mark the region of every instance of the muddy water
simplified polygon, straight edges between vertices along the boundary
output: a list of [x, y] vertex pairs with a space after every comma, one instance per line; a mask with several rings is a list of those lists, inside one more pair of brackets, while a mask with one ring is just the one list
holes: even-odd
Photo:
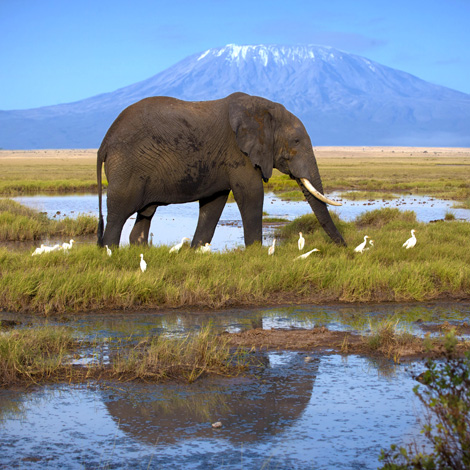
[[[271, 351], [262, 353], [267, 367], [257, 371], [256, 376], [204, 379], [192, 384], [92, 383], [87, 386], [54, 385], [23, 391], [0, 390], [0, 468], [133, 468], [170, 468], [181, 469], [233, 468], [256, 469], [262, 468], [377, 469], [379, 449], [420, 439], [418, 419], [421, 414], [420, 406], [413, 393], [412, 371], [419, 372], [421, 364], [396, 365], [389, 361], [376, 361], [362, 357], [318, 354], [307, 351]], [[470, 304], [346, 306], [305, 306], [251, 310], [238, 310], [204, 313], [176, 312], [164, 314], [128, 313], [63, 318], [53, 323], [70, 325], [79, 337], [90, 339], [98, 336], [111, 342], [131, 336], [136, 337], [162, 333], [173, 337], [196, 330], [211, 321], [217, 331], [238, 331], [250, 328], [311, 328], [319, 324], [338, 329], [351, 330], [386, 317], [394, 317], [405, 327], [420, 333], [421, 325], [446, 321], [457, 324], [470, 321]], [[223, 426], [216, 430], [210, 425], [219, 420]], [[26, 326], [33, 318], [20, 317]]]
[[[343, 220], [352, 220], [363, 212], [385, 207], [397, 207], [403, 210], [414, 210], [419, 221], [426, 222], [444, 218], [446, 212], [451, 212], [459, 219], [470, 220], [470, 209], [452, 209], [453, 202], [435, 199], [429, 197], [403, 196], [393, 200], [357, 201], [342, 200], [343, 206], [334, 209]], [[159, 207], [153, 219], [150, 231], [153, 235], [152, 239], [154, 244], [165, 244], [169, 245], [180, 241], [183, 236], [192, 237], [197, 224], [198, 214], [198, 202]], [[75, 216], [81, 213], [98, 215], [98, 200], [97, 195], [72, 195], [70, 196], [41, 196], [19, 197], [14, 199], [21, 203], [45, 212], [51, 217]], [[231, 249], [244, 243], [243, 238], [243, 230], [239, 211], [236, 203], [228, 203], [224, 210], [214, 235], [211, 249], [218, 250]], [[282, 218], [289, 220], [311, 212], [309, 205], [304, 201], [283, 201], [271, 193], [265, 194], [264, 211], [271, 217]], [[121, 244], [127, 244], [130, 232], [135, 222], [135, 216], [132, 216], [125, 225], [121, 237]], [[273, 232], [273, 226], [264, 228], [264, 243], [269, 245]], [[333, 193], [329, 196], [339, 200], [338, 193]], [[104, 209], [106, 212], [106, 201], [104, 201]]]

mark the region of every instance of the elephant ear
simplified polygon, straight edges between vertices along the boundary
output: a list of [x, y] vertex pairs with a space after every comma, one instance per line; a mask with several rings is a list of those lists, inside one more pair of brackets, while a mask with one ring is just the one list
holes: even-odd
[[231, 102], [229, 106], [229, 120], [232, 130], [234, 131], [237, 143], [241, 151], [249, 157], [254, 167], [259, 167], [265, 182], [272, 176], [274, 152], [274, 122], [272, 114], [269, 108], [269, 102], [260, 98], [242, 94], [237, 94]]

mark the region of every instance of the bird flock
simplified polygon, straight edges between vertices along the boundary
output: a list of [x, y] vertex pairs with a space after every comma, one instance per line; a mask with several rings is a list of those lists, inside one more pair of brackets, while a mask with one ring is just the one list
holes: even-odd
[[75, 242], [72, 238], [68, 243], [66, 242], [65, 242], [61, 244], [56, 244], [52, 246], [41, 244], [41, 246], [35, 249], [35, 250], [32, 254], [32, 256], [36, 256], [41, 254], [48, 253], [56, 251], [66, 251], [70, 250]]
[[[355, 248], [354, 251], [359, 253], [363, 253], [363, 252], [368, 250], [372, 247], [374, 246], [374, 240], [370, 239], [371, 238], [367, 235], [364, 236], [364, 241]], [[404, 242], [402, 246], [403, 248], [408, 249], [412, 248], [416, 245], [417, 241], [417, 239], [415, 235], [416, 230], [412, 228], [411, 233], [411, 237]], [[369, 241], [369, 245], [367, 247], [367, 241]]]
[[[34, 256], [55, 251], [69, 251], [75, 242], [72, 238], [68, 243], [66, 242], [50, 246], [42, 244], [40, 247], [36, 248], [32, 254]], [[357, 253], [362, 253], [368, 250], [374, 246], [374, 241], [367, 235], [365, 235], [362, 243], [359, 244], [353, 251]], [[416, 229], [411, 229], [411, 237], [404, 242], [402, 247], [406, 249], [411, 249], [416, 245], [417, 239], [415, 235]], [[186, 242], [189, 244], [190, 240], [188, 237], [183, 237], [180, 242], [170, 248], [169, 253], [178, 253]], [[202, 253], [211, 253], [211, 247], [210, 243], [205, 243], [205, 244], [197, 248], [195, 252]], [[306, 242], [302, 232], [299, 232], [298, 247], [299, 251], [302, 251], [305, 247]], [[320, 250], [315, 248], [298, 256], [293, 260], [307, 259], [313, 252], [319, 252]], [[143, 274], [147, 269], [147, 264], [143, 257], [142, 252], [140, 255], [140, 269]], [[275, 237], [268, 249], [268, 255], [271, 256], [275, 254], [276, 239]], [[110, 257], [112, 256], [112, 251], [106, 244], [105, 246], [107, 255]]]

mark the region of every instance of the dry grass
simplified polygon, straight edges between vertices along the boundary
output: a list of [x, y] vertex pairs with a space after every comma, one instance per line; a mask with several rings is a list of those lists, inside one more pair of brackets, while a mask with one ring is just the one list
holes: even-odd
[[[334, 190], [356, 190], [423, 194], [457, 200], [467, 208], [470, 200], [470, 150], [465, 148], [362, 147], [317, 147], [315, 151], [324, 187], [327, 192]], [[55, 191], [59, 192], [96, 191], [96, 149], [88, 150], [66, 150], [0, 151], [0, 163], [2, 167], [0, 178], [0, 194], [9, 195], [27, 192]], [[289, 198], [303, 198], [296, 182], [275, 170], [273, 176], [265, 186], [266, 190], [280, 192], [291, 191]]]

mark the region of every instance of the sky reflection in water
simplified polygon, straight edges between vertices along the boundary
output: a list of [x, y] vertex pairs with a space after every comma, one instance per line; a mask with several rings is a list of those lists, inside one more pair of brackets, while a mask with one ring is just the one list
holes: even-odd
[[[418, 221], [425, 222], [444, 218], [446, 212], [451, 212], [459, 219], [470, 220], [470, 209], [453, 209], [453, 201], [446, 201], [424, 196], [402, 196], [397, 199], [385, 201], [380, 200], [372, 201], [356, 201], [342, 200], [343, 206], [332, 209], [343, 219], [349, 221], [354, 219], [361, 213], [384, 207], [397, 207], [401, 210], [412, 210], [416, 212]], [[197, 224], [199, 207], [197, 202], [192, 203], [176, 204], [158, 208], [152, 222], [150, 231], [153, 235], [153, 243], [171, 245], [179, 241], [185, 236], [192, 238]], [[49, 217], [75, 216], [81, 213], [98, 215], [98, 195], [71, 195], [69, 196], [28, 196], [13, 198], [21, 203], [47, 213]], [[240, 214], [236, 203], [229, 203], [225, 207], [213, 238], [211, 246], [213, 250], [221, 250], [230, 249], [244, 244], [243, 231]], [[278, 198], [272, 193], [266, 193], [264, 203], [264, 211], [271, 217], [280, 217], [289, 220], [311, 212], [309, 205], [304, 201], [284, 201]], [[127, 244], [135, 219], [133, 215], [125, 224], [121, 238], [121, 244]], [[265, 227], [263, 244], [270, 244], [273, 231], [272, 227]], [[330, 197], [338, 200], [338, 193], [331, 193]], [[106, 197], [103, 206], [106, 215]]]
[[[46, 387], [20, 396], [16, 393], [0, 391], [0, 403], [4, 420], [0, 425], [0, 445], [2, 449], [2, 464], [10, 467], [25, 466], [28, 460], [37, 460], [33, 468], [105, 468], [148, 468], [172, 468], [178, 469], [229, 468], [377, 468], [380, 449], [394, 443], [401, 443], [418, 434], [416, 419], [418, 404], [412, 392], [415, 382], [402, 365], [384, 375], [369, 360], [353, 356], [346, 359], [338, 355], [316, 357], [310, 362], [304, 362], [305, 353], [289, 352], [272, 352], [265, 355], [271, 365], [255, 379], [224, 379], [201, 381], [190, 387], [174, 384], [153, 385], [143, 384], [106, 384], [100, 387], [74, 387], [60, 386]], [[218, 420], [224, 424], [221, 429], [212, 429], [211, 423]], [[7, 412], [15, 407], [17, 412]]]

